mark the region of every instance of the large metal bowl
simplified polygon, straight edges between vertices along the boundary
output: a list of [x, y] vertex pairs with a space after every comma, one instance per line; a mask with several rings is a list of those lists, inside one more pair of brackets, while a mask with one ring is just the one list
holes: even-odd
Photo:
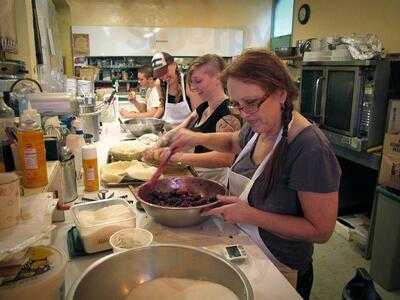
[[123, 127], [128, 130], [131, 134], [137, 137], [141, 136], [148, 133], [158, 133], [163, 132], [165, 123], [163, 120], [155, 118], [137, 118], [133, 119], [127, 120], [124, 123]]
[[204, 209], [216, 205], [214, 203], [193, 207], [167, 207], [153, 204], [148, 201], [149, 195], [154, 189], [163, 192], [170, 192], [178, 189], [187, 191], [193, 193], [199, 194], [205, 197], [212, 197], [221, 194], [225, 194], [226, 190], [225, 187], [214, 181], [198, 177], [180, 176], [168, 177], [163, 179], [159, 179], [154, 185], [144, 184], [139, 187], [135, 194], [136, 198], [140, 201], [147, 214], [151, 216], [157, 222], [164, 225], [174, 227], [184, 227], [196, 225], [206, 220], [209, 217], [201, 216], [201, 213]]
[[147, 281], [162, 277], [170, 277], [210, 281], [228, 287], [241, 300], [253, 300], [253, 292], [249, 281], [240, 269], [212, 252], [192, 247], [169, 244], [167, 245], [153, 245], [110, 255], [98, 260], [90, 266], [74, 284], [68, 293], [67, 300], [85, 300], [89, 299], [104, 300], [124, 300], [132, 289]]

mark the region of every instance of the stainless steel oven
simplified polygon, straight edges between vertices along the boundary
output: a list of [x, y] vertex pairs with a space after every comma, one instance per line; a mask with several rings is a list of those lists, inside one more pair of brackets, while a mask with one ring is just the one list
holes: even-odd
[[384, 133], [387, 108], [387, 96], [390, 72], [390, 61], [376, 61], [371, 60], [363, 61], [355, 60], [348, 62], [336, 62], [332, 61], [322, 62], [304, 62], [302, 68], [301, 93], [301, 112], [310, 120], [319, 124], [333, 144], [360, 151], [382, 144]]

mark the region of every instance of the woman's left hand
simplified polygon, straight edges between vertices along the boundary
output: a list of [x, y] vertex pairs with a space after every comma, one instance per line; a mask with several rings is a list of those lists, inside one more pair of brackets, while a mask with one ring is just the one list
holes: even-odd
[[[145, 162], [154, 163], [159, 163], [165, 156], [169, 154], [170, 149], [167, 147], [163, 147], [159, 148], [154, 148], [146, 150], [143, 154], [142, 158]], [[174, 153], [170, 158], [170, 162], [178, 163], [181, 155], [181, 153]]]
[[246, 202], [242, 201], [239, 197], [233, 196], [229, 196], [217, 195], [218, 203], [222, 205], [203, 212], [202, 215], [207, 216], [211, 215], [218, 216], [222, 218], [227, 222], [232, 223], [239, 223], [248, 224], [251, 219], [253, 213], [255, 209]]

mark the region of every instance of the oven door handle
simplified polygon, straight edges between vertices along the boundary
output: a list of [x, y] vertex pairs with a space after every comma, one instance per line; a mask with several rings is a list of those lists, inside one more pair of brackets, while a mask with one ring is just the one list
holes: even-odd
[[315, 118], [316, 117], [320, 117], [320, 115], [317, 115], [317, 109], [318, 97], [318, 93], [320, 89], [320, 84], [323, 79], [326, 79], [322, 76], [320, 77], [318, 77], [316, 81], [314, 93], [314, 106], [313, 110]]

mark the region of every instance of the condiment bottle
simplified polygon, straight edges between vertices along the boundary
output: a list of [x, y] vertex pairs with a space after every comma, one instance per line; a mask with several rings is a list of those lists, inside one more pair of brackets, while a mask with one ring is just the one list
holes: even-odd
[[18, 147], [19, 156], [22, 172], [22, 183], [24, 187], [31, 188], [43, 187], [48, 184], [48, 180], [46, 158], [44, 140], [43, 132], [40, 126], [37, 122], [37, 111], [31, 108], [30, 103], [28, 103], [28, 109], [24, 111], [20, 119], [21, 123], [17, 133]]
[[69, 134], [66, 138], [66, 146], [71, 150], [74, 155], [75, 159], [76, 178], [79, 186], [82, 185], [83, 178], [82, 171], [82, 148], [85, 144], [85, 142], [83, 136], [83, 131], [79, 129], [80, 130], [76, 130], [76, 134]]
[[97, 150], [95, 145], [87, 145], [82, 147], [82, 160], [84, 180], [85, 191], [90, 192], [99, 191], [99, 180], [97, 160]]

